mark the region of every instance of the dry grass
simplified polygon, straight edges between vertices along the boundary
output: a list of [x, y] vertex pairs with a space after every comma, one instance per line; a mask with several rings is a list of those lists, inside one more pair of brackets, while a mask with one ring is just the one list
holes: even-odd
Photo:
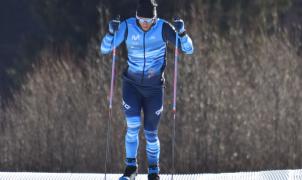
[[[302, 113], [301, 72], [301, 59], [296, 54], [295, 48], [289, 43], [285, 35], [260, 36], [254, 37], [236, 33], [231, 34], [228, 39], [198, 28], [192, 28], [190, 33], [194, 41], [195, 51], [194, 56], [181, 56], [178, 97], [176, 151], [176, 168], [178, 173], [186, 173], [291, 168], [301, 168], [301, 150], [302, 134], [300, 130]], [[68, 48], [61, 54], [56, 54], [51, 48], [41, 53], [42, 63], [34, 67], [34, 72], [28, 75], [20, 93], [16, 94], [13, 100], [5, 110], [1, 108], [0, 164], [1, 170], [100, 172], [104, 170], [106, 131], [108, 117], [107, 94], [109, 90], [110, 74], [110, 56], [96, 56], [97, 46], [92, 42], [91, 52], [79, 67], [73, 63], [74, 57]], [[161, 150], [161, 168], [164, 173], [169, 171], [171, 166], [171, 128], [172, 118], [171, 114], [173, 57], [171, 52], [168, 56], [168, 65], [166, 75], [167, 83], [165, 109], [160, 128]], [[114, 99], [114, 117], [112, 123], [110, 161], [109, 168], [111, 172], [120, 172], [123, 168], [124, 147], [123, 143], [124, 125], [123, 114], [120, 107], [121, 93], [119, 77]], [[139, 162], [141, 167], [146, 167], [144, 147], [140, 146]], [[125, 60], [121, 58], [118, 62], [118, 76], [121, 76], [122, 67]], [[140, 172], [146, 172], [145, 168], [140, 168]], [[143, 136], [141, 141], [143, 145]]]

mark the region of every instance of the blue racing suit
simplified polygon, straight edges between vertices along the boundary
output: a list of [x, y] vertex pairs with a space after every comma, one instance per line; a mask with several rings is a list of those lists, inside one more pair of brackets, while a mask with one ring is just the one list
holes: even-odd
[[[149, 173], [158, 173], [159, 169], [158, 168], [152, 169], [151, 166], [159, 164], [160, 144], [158, 137], [158, 127], [161, 113], [163, 110], [163, 88], [164, 80], [163, 76], [166, 63], [167, 43], [170, 42], [175, 45], [176, 33], [173, 27], [166, 21], [158, 18], [156, 20], [148, 31], [143, 31], [135, 18], [129, 18], [121, 23], [119, 29], [116, 33], [116, 47], [125, 42], [128, 53], [128, 66], [123, 75], [123, 104], [127, 125], [127, 132], [125, 137], [126, 157], [126, 165], [136, 165], [136, 160], [139, 141], [139, 131], [141, 124], [141, 109], [144, 113], [144, 118], [143, 122], [146, 142], [146, 149], [149, 166]], [[189, 36], [184, 33], [183, 35], [179, 37], [179, 47], [185, 54], [193, 54], [193, 48], [192, 41]], [[113, 36], [108, 33], [102, 40], [101, 51], [104, 55], [110, 53], [113, 49]]]

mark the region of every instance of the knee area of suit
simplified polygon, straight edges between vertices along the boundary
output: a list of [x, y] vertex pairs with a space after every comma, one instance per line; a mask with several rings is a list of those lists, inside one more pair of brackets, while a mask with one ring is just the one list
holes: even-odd
[[126, 138], [128, 142], [132, 142], [137, 141], [139, 133], [139, 127], [135, 128], [127, 128], [127, 131]]
[[145, 130], [144, 133], [145, 131], [145, 135], [146, 141], [150, 142], [154, 142], [158, 141], [158, 131], [157, 130], [153, 131], [149, 131]]

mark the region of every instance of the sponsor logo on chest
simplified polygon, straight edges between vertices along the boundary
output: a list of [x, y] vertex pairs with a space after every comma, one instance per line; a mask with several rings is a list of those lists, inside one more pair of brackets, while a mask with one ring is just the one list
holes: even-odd
[[156, 38], [153, 34], [149, 39], [151, 40], [155, 40]]
[[140, 35], [138, 34], [136, 35], [132, 35], [131, 39], [134, 41], [139, 41], [140, 39]]

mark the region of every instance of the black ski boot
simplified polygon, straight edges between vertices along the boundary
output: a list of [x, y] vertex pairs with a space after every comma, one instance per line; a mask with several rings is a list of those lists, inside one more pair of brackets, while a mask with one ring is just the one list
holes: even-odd
[[120, 180], [135, 180], [135, 178], [137, 175], [137, 166], [126, 166], [125, 172], [124, 172], [123, 176], [118, 179]]
[[157, 173], [153, 173], [148, 175], [148, 180], [160, 180], [160, 178], [158, 174]]
[[154, 165], [149, 165], [148, 172], [149, 173], [148, 176], [148, 180], [160, 180], [159, 173], [160, 169], [158, 165], [159, 164], [152, 164]]

